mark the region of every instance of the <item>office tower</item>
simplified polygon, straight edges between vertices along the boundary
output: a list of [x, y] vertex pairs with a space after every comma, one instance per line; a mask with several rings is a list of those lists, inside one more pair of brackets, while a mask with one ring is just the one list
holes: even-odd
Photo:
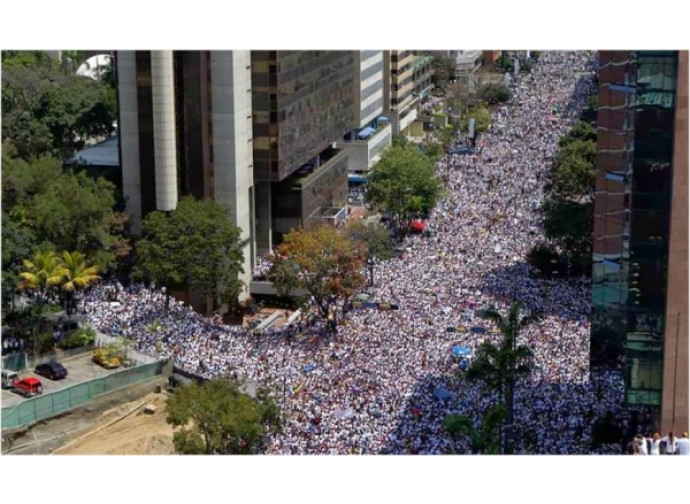
[[[200, 199], [212, 199], [227, 206], [233, 223], [242, 229], [242, 239], [249, 240], [245, 249], [244, 273], [241, 278], [248, 287], [254, 258], [253, 207], [252, 127], [250, 51], [118, 51], [116, 55], [119, 110], [119, 145], [126, 210], [132, 217], [132, 230], [140, 233], [141, 219], [154, 210], [172, 211], [182, 195], [192, 195]], [[241, 298], [249, 294], [246, 289]]]
[[593, 279], [592, 366], [624, 365], [627, 403], [651, 405], [664, 432], [688, 430], [688, 107], [688, 51], [601, 51], [600, 56], [596, 191], [594, 214]]
[[406, 136], [410, 133], [408, 127], [414, 122], [418, 115], [416, 105], [419, 99], [414, 96], [414, 83], [412, 66], [417, 57], [409, 50], [392, 50], [387, 52], [384, 61], [384, 74], [386, 81], [390, 83], [390, 87], [384, 95], [384, 101], [390, 104], [390, 116], [394, 134]]
[[356, 122], [356, 128], [348, 133], [337, 143], [337, 147], [346, 151], [348, 155], [348, 168], [349, 172], [361, 174], [369, 171], [380, 157], [384, 149], [392, 144], [392, 130], [389, 119], [383, 115], [387, 110], [384, 103], [384, 51], [356, 51], [354, 64], [355, 78], [354, 94]]
[[346, 217], [347, 193], [347, 153], [334, 147], [336, 142], [357, 126], [357, 109], [354, 98], [355, 74], [355, 51], [252, 51], [252, 82], [255, 207], [257, 248], [259, 253], [267, 252], [280, 242], [284, 234], [297, 227], [310, 228], [321, 222], [340, 222]]

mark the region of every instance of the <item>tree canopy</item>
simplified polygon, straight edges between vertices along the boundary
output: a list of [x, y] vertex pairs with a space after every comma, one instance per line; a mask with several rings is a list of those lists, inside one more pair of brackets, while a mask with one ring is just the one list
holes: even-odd
[[323, 317], [327, 317], [331, 306], [353, 295], [366, 281], [362, 273], [364, 265], [364, 245], [352, 241], [345, 233], [341, 233], [331, 226], [323, 225], [312, 231], [301, 229], [294, 230], [284, 236], [283, 241], [278, 247], [274, 255], [268, 259], [273, 263], [268, 276], [282, 296], [291, 296], [294, 289], [304, 289], [313, 297]]
[[511, 97], [512, 94], [509, 88], [503, 84], [489, 83], [481, 86], [479, 93], [479, 98], [483, 101], [491, 105], [508, 101]]
[[238, 276], [243, 270], [244, 255], [242, 251], [241, 230], [231, 222], [228, 209], [218, 203], [208, 200], [200, 201], [191, 196], [186, 196], [179, 201], [175, 210], [168, 213], [157, 211], [148, 214], [142, 223], [142, 239], [136, 243], [136, 263], [132, 272], [133, 278], [148, 281], [171, 288], [178, 287], [200, 291], [214, 296], [218, 303], [234, 301], [240, 293], [242, 286]]
[[114, 267], [118, 252], [117, 243], [127, 248], [123, 235], [126, 225], [113, 210], [115, 201], [113, 184], [102, 178], [94, 179], [82, 171], [77, 173], [63, 169], [59, 161], [51, 156], [45, 156], [27, 161], [12, 157], [3, 151], [2, 190], [2, 213], [8, 217], [8, 230], [3, 229], [3, 249], [8, 246], [9, 254], [3, 254], [3, 267], [15, 264], [27, 255], [28, 250], [43, 244], [45, 248], [83, 252], [89, 261], [99, 266], [100, 271], [108, 271]]
[[345, 229], [346, 234], [353, 242], [362, 244], [365, 248], [367, 257], [375, 257], [381, 260], [387, 260], [394, 257], [395, 253], [391, 244], [391, 238], [389, 229], [378, 223], [371, 222], [367, 223], [360, 220], [351, 220]]
[[3, 51], [2, 96], [2, 107], [3, 111], [2, 132], [3, 150], [11, 146], [18, 157], [27, 160], [50, 153], [63, 161], [83, 147], [89, 138], [108, 136], [114, 132], [114, 123], [117, 117], [117, 101], [115, 88], [107, 82], [95, 81], [88, 77], [74, 75], [47, 56], [38, 52], [15, 52], [6, 56]]
[[547, 188], [553, 197], [572, 200], [593, 199], [594, 195], [596, 161], [596, 143], [592, 141], [572, 140], [561, 147], [551, 170], [551, 185]]
[[485, 132], [489, 127], [491, 123], [491, 116], [490, 112], [486, 106], [479, 104], [469, 110], [469, 115], [465, 115], [462, 119], [461, 124], [461, 129], [465, 132], [469, 131], [469, 118], [475, 118], [475, 132], [480, 133]]
[[559, 140], [558, 145], [562, 148], [576, 141], [591, 142], [596, 142], [597, 138], [597, 133], [594, 127], [589, 122], [581, 121], [577, 122], [570, 131]]
[[571, 274], [589, 274], [592, 250], [593, 209], [596, 175], [596, 129], [590, 124], [581, 120], [565, 135], [559, 140], [559, 151], [554, 160], [550, 173], [550, 179], [545, 188], [546, 197], [543, 205], [544, 221], [546, 236], [559, 246], [564, 253], [565, 259], [558, 262], [565, 262], [569, 266], [566, 271]]
[[373, 168], [367, 192], [367, 201], [380, 210], [387, 210], [391, 212], [400, 227], [405, 227], [415, 214], [429, 212], [435, 205], [441, 193], [442, 187], [440, 181], [436, 175], [433, 161], [414, 145], [392, 146], [384, 152], [380, 160]]
[[229, 454], [252, 454], [260, 451], [262, 434], [266, 431], [280, 431], [280, 422], [278, 408], [265, 392], [261, 391], [256, 400], [239, 392], [237, 383], [221, 378], [202, 383], [180, 388], [167, 400], [167, 423], [179, 428], [173, 435], [173, 441], [177, 454], [204, 454], [208, 455]]
[[434, 56], [432, 60], [432, 81], [436, 87], [444, 88], [448, 82], [454, 80], [457, 72], [457, 65], [456, 61], [449, 57], [445, 56]]

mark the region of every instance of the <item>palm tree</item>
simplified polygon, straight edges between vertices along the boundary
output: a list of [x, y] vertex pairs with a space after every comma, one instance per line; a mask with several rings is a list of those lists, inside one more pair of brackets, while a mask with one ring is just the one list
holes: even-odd
[[[530, 370], [529, 360], [532, 355], [531, 350], [524, 345], [516, 345], [517, 337], [521, 329], [538, 319], [538, 315], [534, 313], [525, 317], [519, 317], [522, 304], [518, 302], [514, 302], [505, 318], [497, 310], [480, 310], [477, 314], [481, 317], [494, 322], [499, 330], [503, 335], [503, 340], [500, 345], [496, 346], [489, 342], [484, 342], [478, 349], [477, 356], [467, 372], [467, 379], [472, 380], [482, 381], [490, 388], [497, 391], [499, 396], [499, 402], [506, 405], [508, 412], [508, 425], [512, 428], [514, 421], [514, 392], [515, 384], [518, 378], [529, 374]], [[512, 439], [505, 437], [504, 442], [504, 453], [512, 453], [513, 449]]]
[[41, 305], [48, 301], [48, 297], [51, 289], [60, 284], [61, 276], [60, 260], [55, 251], [50, 250], [43, 252], [35, 252], [30, 259], [26, 259], [21, 262], [24, 270], [20, 274], [21, 281], [19, 285], [20, 289], [36, 290], [38, 304]]
[[450, 414], [445, 417], [443, 421], [443, 426], [454, 438], [463, 435], [469, 438], [472, 454], [497, 454], [499, 450], [500, 429], [508, 414], [506, 410], [505, 406], [499, 404], [492, 407], [486, 412], [481, 421], [479, 427], [475, 429], [470, 418], [468, 417], [456, 414]]
[[98, 274], [98, 266], [87, 266], [85, 255], [80, 252], [71, 252], [64, 251], [60, 259], [60, 284], [65, 296], [65, 306], [68, 316], [72, 315], [74, 308], [74, 302], [77, 291], [84, 289], [101, 278]]

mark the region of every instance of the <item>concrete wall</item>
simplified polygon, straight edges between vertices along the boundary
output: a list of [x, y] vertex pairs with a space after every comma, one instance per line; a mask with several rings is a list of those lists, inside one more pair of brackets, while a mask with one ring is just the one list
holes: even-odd
[[662, 410], [662, 432], [674, 431], [677, 435], [689, 430], [688, 413], [688, 364], [689, 360], [688, 339], [688, 167], [688, 51], [679, 51], [678, 59], [676, 100], [675, 137], [673, 160], [673, 177], [670, 230], [665, 338], [664, 345], [664, 368]]
[[246, 286], [239, 298], [244, 301], [249, 294], [255, 237], [253, 224], [250, 194], [253, 190], [252, 148], [251, 60], [249, 51], [211, 51], [211, 79], [213, 148], [214, 156], [213, 162], [215, 194], [214, 200], [229, 207], [233, 223], [242, 229], [242, 239], [247, 241], [244, 251], [244, 272], [240, 277]]

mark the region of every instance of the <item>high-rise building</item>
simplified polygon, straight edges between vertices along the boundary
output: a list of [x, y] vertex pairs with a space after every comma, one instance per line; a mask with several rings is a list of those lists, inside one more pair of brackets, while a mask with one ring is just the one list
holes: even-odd
[[116, 55], [119, 110], [119, 145], [126, 210], [132, 217], [132, 228], [135, 233], [140, 231], [141, 219], [154, 210], [170, 211], [175, 208], [179, 197], [189, 194], [201, 199], [211, 199], [227, 206], [232, 220], [242, 231], [242, 238], [246, 241], [243, 281], [248, 286], [255, 253], [253, 223], [253, 200], [251, 63], [249, 51], [118, 51]]
[[414, 95], [415, 85], [414, 81], [413, 64], [417, 58], [411, 50], [392, 50], [387, 52], [384, 61], [384, 77], [391, 86], [384, 91], [384, 102], [390, 104], [390, 116], [394, 134], [399, 134], [405, 136], [409, 134], [409, 126], [416, 120], [418, 113], [416, 106], [420, 99]]
[[688, 430], [688, 51], [601, 51], [599, 72], [596, 192], [594, 212], [592, 366], [624, 366], [627, 403], [650, 405], [658, 414], [657, 421], [664, 432]]
[[356, 128], [348, 133], [338, 142], [337, 147], [346, 151], [348, 155], [348, 172], [359, 173], [367, 172], [376, 163], [385, 148], [392, 144], [392, 130], [389, 119], [383, 115], [388, 109], [384, 101], [384, 89], [386, 85], [384, 77], [384, 51], [359, 51], [355, 53], [355, 90]]
[[347, 193], [347, 152], [335, 148], [335, 143], [357, 127], [360, 110], [355, 102], [355, 86], [360, 82], [355, 77], [355, 51], [251, 51], [253, 120], [254, 181], [256, 196], [256, 225], [257, 249], [259, 253], [268, 252], [291, 229], [301, 227], [309, 228], [317, 223], [338, 221], [346, 217]]

